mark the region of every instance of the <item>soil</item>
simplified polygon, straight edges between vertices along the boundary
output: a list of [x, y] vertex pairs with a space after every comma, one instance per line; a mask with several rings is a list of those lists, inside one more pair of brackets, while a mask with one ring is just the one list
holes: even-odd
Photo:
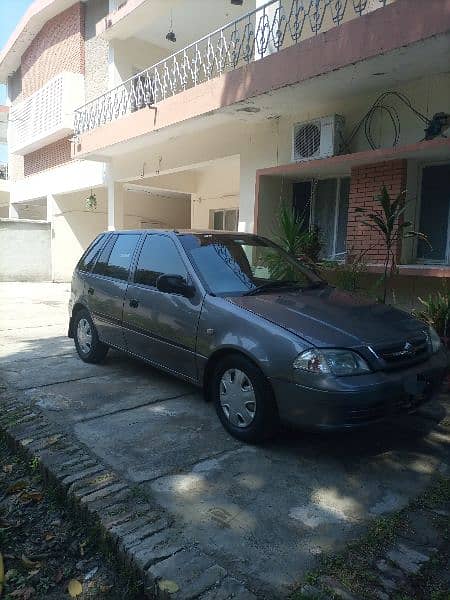
[[3, 598], [7, 600], [58, 600], [74, 597], [80, 600], [140, 600], [144, 597], [135, 581], [96, 547], [92, 532], [86, 527], [76, 522], [75, 517], [68, 508], [62, 506], [53, 491], [43, 487], [38, 465], [33, 460], [30, 464], [8, 448], [4, 440], [0, 439], [0, 551], [4, 564]]

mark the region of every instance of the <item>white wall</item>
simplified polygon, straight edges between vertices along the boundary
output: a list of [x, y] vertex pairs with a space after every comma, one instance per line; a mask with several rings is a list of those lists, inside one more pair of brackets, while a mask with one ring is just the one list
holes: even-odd
[[52, 248], [53, 280], [58, 281], [70, 281], [75, 265], [83, 252], [95, 236], [107, 229], [106, 189], [95, 189], [97, 200], [97, 209], [88, 211], [85, 204], [85, 200], [89, 193], [82, 192], [54, 197], [52, 231]]
[[126, 40], [115, 40], [111, 42], [110, 49], [109, 82], [110, 88], [115, 87], [135, 74], [158, 62], [170, 54], [168, 50], [136, 38], [130, 38]]
[[154, 193], [142, 193], [130, 192], [124, 191], [124, 229], [140, 229], [142, 221], [144, 223], [143, 228], [147, 227], [146, 223], [151, 223], [153, 227], [162, 227], [186, 229], [190, 227], [190, 197], [175, 197], [161, 196]]
[[[107, 230], [107, 194], [105, 188], [96, 188], [95, 192], [97, 200], [97, 206], [95, 210], [86, 209], [85, 199], [90, 193], [85, 191], [57, 196], [54, 199], [52, 227], [52, 246], [53, 280], [58, 281], [70, 281], [74, 268], [82, 253], [93, 239], [101, 232]], [[159, 222], [162, 227], [179, 228], [190, 228], [190, 197], [171, 198], [124, 191], [118, 183], [120, 201], [119, 207], [123, 207], [123, 215], [119, 216], [125, 229], [140, 229], [140, 223]]]
[[206, 168], [199, 171], [198, 181], [197, 185], [191, 206], [191, 218], [192, 228], [207, 229], [211, 227], [210, 216], [210, 210], [227, 209], [239, 209], [240, 166], [239, 156], [219, 161]]
[[50, 224], [45, 222], [18, 220], [0, 219], [0, 281], [49, 281], [51, 277], [50, 232]]

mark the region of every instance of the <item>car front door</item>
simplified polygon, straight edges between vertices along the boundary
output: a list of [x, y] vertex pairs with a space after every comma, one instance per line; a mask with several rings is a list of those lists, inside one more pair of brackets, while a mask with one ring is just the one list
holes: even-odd
[[204, 294], [196, 284], [192, 298], [178, 294], [162, 292], [157, 289], [156, 282], [161, 274], [180, 275], [191, 283], [192, 279], [184, 259], [180, 253], [175, 242], [169, 235], [155, 233], [147, 234], [140, 251], [133, 277], [128, 286], [124, 303], [123, 324], [127, 347], [131, 352], [148, 360], [155, 364], [193, 380], [197, 380], [196, 347], [197, 328]]
[[123, 305], [133, 254], [140, 236], [139, 234], [117, 234], [111, 236], [101, 252], [94, 267], [92, 272], [86, 275], [87, 303], [101, 340], [106, 343], [114, 346], [123, 348], [125, 344], [122, 329], [122, 321]]

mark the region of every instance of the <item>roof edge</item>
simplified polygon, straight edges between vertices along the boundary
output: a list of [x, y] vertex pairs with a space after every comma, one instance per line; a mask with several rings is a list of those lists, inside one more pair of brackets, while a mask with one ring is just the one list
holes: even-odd
[[12, 73], [19, 67], [23, 53], [46, 22], [61, 12], [80, 1], [81, 0], [35, 0], [28, 8], [14, 29], [0, 53], [0, 83], [7, 83], [8, 76]]

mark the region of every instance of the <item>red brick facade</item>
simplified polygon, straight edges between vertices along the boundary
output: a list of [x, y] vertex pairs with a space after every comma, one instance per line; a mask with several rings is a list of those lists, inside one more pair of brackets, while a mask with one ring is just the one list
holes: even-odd
[[[60, 73], [65, 71], [84, 74], [85, 53], [84, 48], [84, 36], [85, 26], [84, 22], [85, 6], [82, 2], [78, 2], [53, 18], [46, 23], [32, 41], [22, 57], [21, 64], [22, 90], [21, 100], [35, 92], [51, 79]], [[70, 161], [71, 157], [71, 151], [69, 139], [64, 138], [24, 156], [24, 175], [28, 176]]]
[[24, 176], [32, 175], [68, 162], [71, 160], [71, 145], [70, 138], [64, 138], [44, 147], [38, 149], [24, 156]]
[[24, 98], [35, 92], [53, 77], [64, 71], [79, 73], [84, 73], [84, 4], [76, 3], [71, 7], [49, 20], [35, 37], [23, 55], [21, 62], [22, 88], [22, 97]]
[[[358, 255], [362, 252], [367, 251], [364, 255], [366, 262], [378, 264], [384, 261], [385, 255], [379, 234], [361, 222], [366, 219], [363, 214], [358, 213], [355, 209], [359, 207], [367, 209], [380, 209], [375, 199], [384, 184], [391, 195], [395, 197], [400, 193], [406, 190], [407, 164], [404, 159], [376, 164], [363, 166], [351, 170], [351, 177], [347, 233], [347, 251], [349, 255]], [[402, 250], [398, 248], [398, 253]]]

